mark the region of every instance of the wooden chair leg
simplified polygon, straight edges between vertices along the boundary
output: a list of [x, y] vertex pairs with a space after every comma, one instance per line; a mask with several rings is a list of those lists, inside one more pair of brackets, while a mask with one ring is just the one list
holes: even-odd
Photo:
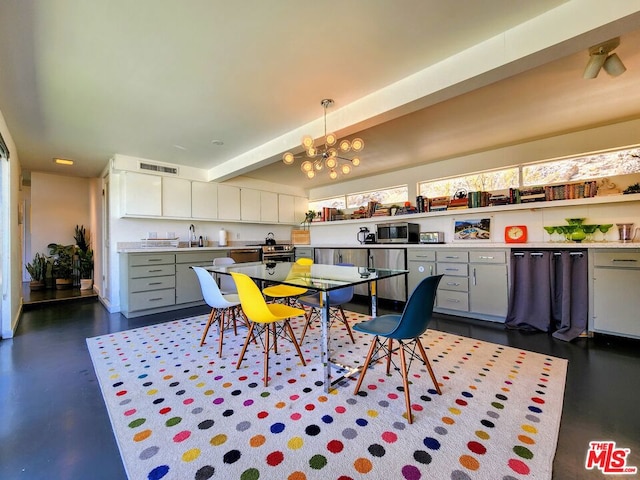
[[244, 357], [248, 344], [253, 337], [254, 339], [253, 332], [255, 325], [255, 323], [251, 322], [247, 335], [247, 336], [240, 354], [236, 368], [237, 369], [239, 369]]
[[223, 342], [225, 326], [225, 318], [228, 313], [228, 309], [225, 309], [218, 313], [219, 335], [219, 358], [223, 357], [222, 356]]
[[292, 328], [290, 324], [290, 321], [287, 319], [284, 326], [286, 328], [288, 333], [300, 359], [304, 367], [305, 365], [306, 367], [306, 363], [305, 361], [299, 345], [296, 339]]
[[387, 359], [386, 374], [390, 376], [391, 358], [393, 350], [393, 341], [390, 337], [388, 340], [388, 352]]
[[307, 330], [310, 325], [312, 317], [313, 309], [312, 307], [308, 312], [305, 309], [305, 322], [303, 330], [300, 339], [299, 343], [302, 344]]
[[354, 392], [354, 396], [358, 393], [366, 372], [369, 367], [378, 339], [377, 335], [373, 339], [366, 358], [362, 369], [356, 386]]
[[339, 313], [341, 314], [343, 322], [353, 343], [356, 344], [352, 331], [348, 322], [342, 306], [338, 306]]
[[407, 366], [406, 362], [404, 345], [400, 342], [401, 344], [399, 350], [402, 371], [403, 381], [403, 385], [405, 392], [405, 400], [407, 415], [408, 424], [412, 424], [412, 419], [410, 399]]
[[441, 390], [427, 356], [423, 346], [418, 338], [416, 339], [422, 358], [427, 368], [435, 387], [438, 394], [441, 395]]
[[215, 309], [212, 309], [209, 316], [202, 335], [201, 339], [200, 346], [203, 346], [205, 342], [205, 339], [207, 335], [209, 329], [212, 323], [215, 312]]

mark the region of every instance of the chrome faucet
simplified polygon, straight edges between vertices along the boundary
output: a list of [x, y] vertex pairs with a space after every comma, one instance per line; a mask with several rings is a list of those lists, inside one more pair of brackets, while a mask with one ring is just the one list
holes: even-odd
[[191, 224], [189, 228], [189, 233], [188, 246], [191, 247], [193, 246], [192, 242], [195, 241], [195, 228], [194, 224]]

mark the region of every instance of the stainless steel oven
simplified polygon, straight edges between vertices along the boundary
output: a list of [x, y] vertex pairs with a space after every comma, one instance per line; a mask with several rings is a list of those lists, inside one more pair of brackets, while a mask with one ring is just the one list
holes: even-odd
[[276, 244], [274, 245], [266, 245], [262, 246], [262, 259], [263, 263], [282, 262], [294, 262], [294, 246], [289, 244]]

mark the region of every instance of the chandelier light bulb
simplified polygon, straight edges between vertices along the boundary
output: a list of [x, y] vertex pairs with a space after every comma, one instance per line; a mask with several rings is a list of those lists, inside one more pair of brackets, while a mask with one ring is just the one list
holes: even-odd
[[313, 138], [309, 135], [306, 135], [302, 137], [301, 143], [304, 148], [308, 150], [311, 146], [312, 148], [314, 144], [314, 142]]
[[306, 174], [309, 180], [310, 179], [311, 179], [315, 177], [315, 173], [312, 168], [312, 170], [311, 170], [307, 172], [306, 173]]
[[364, 147], [364, 141], [360, 138], [356, 138], [352, 140], [351, 146], [352, 150], [358, 152], [362, 151]]
[[314, 158], [317, 154], [317, 149], [313, 146], [307, 149], [307, 156], [311, 158]]
[[327, 156], [330, 157], [337, 157], [338, 153], [338, 151], [334, 148], [330, 148], [327, 152]]
[[360, 158], [358, 157], [354, 157], [351, 161], [352, 165], [356, 167], [360, 165]]
[[351, 149], [351, 144], [348, 139], [347, 141], [346, 139], [341, 141], [340, 140], [339, 147], [341, 151], [342, 152], [349, 152]]
[[286, 152], [283, 156], [283, 162], [288, 165], [290, 165], [294, 163], [294, 155], [290, 152]]
[[307, 173], [311, 171], [313, 171], [313, 166], [312, 162], [308, 161], [304, 161], [301, 165], [301, 169], [302, 171]]
[[350, 173], [351, 171], [351, 166], [348, 164], [344, 164], [341, 166], [341, 170], [344, 175], [346, 175]]
[[321, 171], [323, 168], [322, 160], [321, 159], [319, 160], [314, 161], [314, 166], [317, 171]]
[[333, 169], [337, 166], [337, 161], [335, 157], [331, 156], [326, 159], [325, 163], [327, 167], [328, 168], [332, 170]]
[[325, 141], [327, 145], [332, 146], [337, 142], [337, 138], [335, 134], [333, 133], [328, 133], [330, 134], [326, 134]]
[[335, 170], [331, 170], [329, 174], [329, 177], [333, 180], [335, 180], [338, 176], [337, 172]]

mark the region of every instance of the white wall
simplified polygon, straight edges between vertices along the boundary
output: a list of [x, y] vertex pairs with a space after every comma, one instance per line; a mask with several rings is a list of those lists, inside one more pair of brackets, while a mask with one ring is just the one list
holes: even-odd
[[[16, 148], [1, 111], [0, 113], [0, 131], [10, 152], [10, 161], [5, 163], [3, 167], [3, 176], [7, 175], [3, 182], [0, 220], [0, 233], [2, 240], [3, 250], [0, 254], [0, 273], [1, 282], [0, 301], [1, 335], [3, 339], [12, 337], [18, 321], [22, 305], [22, 273], [21, 269], [22, 243], [21, 225], [18, 224], [18, 207], [20, 200], [19, 191], [21, 168]], [[8, 184], [8, 189], [3, 189]]]

